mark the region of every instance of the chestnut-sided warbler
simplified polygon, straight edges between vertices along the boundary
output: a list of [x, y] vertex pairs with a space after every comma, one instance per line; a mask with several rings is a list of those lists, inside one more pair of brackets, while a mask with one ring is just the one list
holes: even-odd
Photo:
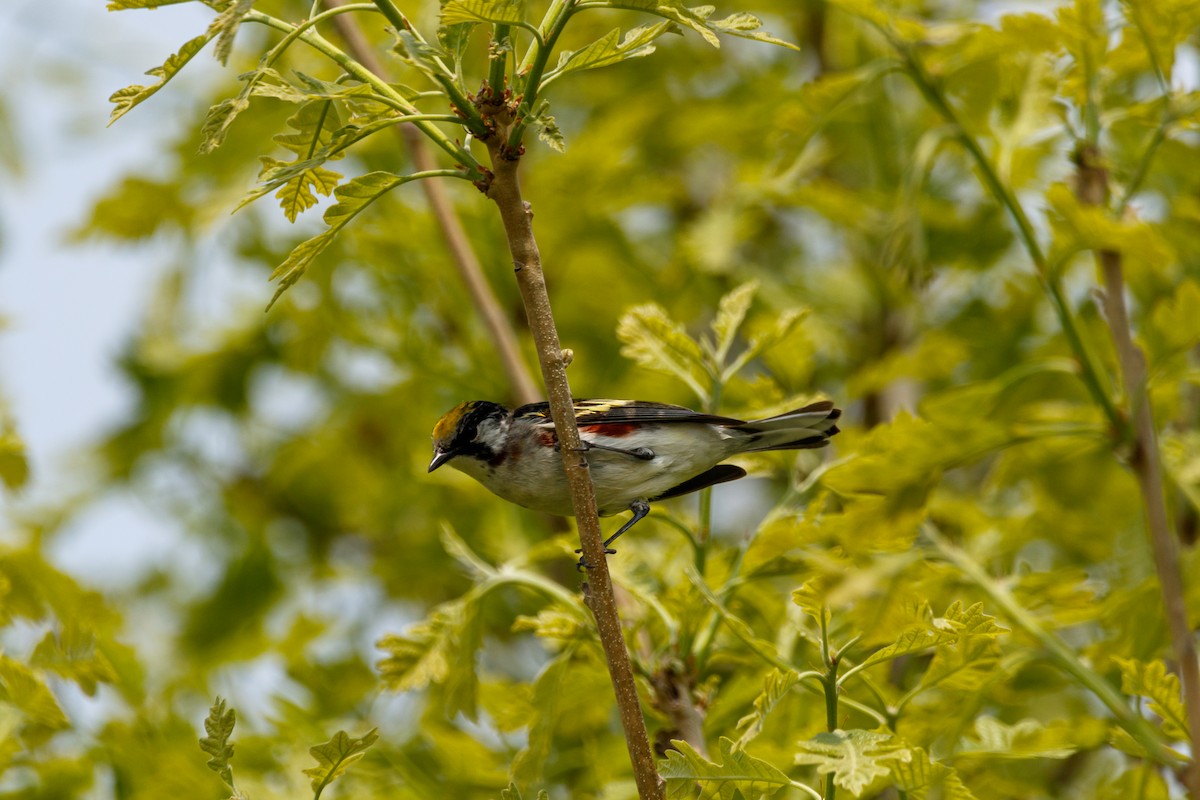
[[[765, 419], [749, 421], [698, 412], [677, 406], [653, 402], [618, 400], [576, 400], [574, 408], [595, 491], [598, 513], [605, 517], [629, 509], [634, 516], [604, 543], [606, 547], [646, 515], [651, 501], [682, 495], [747, 475], [743, 468], [719, 462], [740, 453], [824, 447], [838, 430], [835, 423], [842, 412], [827, 400]], [[469, 401], [452, 408], [436, 424], [432, 433], [434, 453], [429, 472], [447, 463], [479, 481], [494, 494], [529, 509], [562, 516], [574, 515], [548, 403], [534, 403], [513, 410], [489, 401]]]

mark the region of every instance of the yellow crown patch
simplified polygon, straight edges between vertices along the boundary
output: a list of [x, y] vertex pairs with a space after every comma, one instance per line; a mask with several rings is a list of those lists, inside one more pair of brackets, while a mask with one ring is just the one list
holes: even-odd
[[441, 417], [433, 429], [432, 438], [435, 443], [447, 443], [452, 439], [461, 418], [476, 404], [473, 402], [465, 402], [456, 406]]

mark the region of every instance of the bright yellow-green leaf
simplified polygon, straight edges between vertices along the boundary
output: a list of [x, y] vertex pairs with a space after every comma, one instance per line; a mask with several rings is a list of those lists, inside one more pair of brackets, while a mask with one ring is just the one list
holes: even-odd
[[359, 738], [353, 738], [343, 731], [339, 731], [327, 742], [311, 747], [309, 751], [318, 763], [317, 767], [303, 769], [304, 774], [310, 777], [315, 800], [327, 786], [343, 774], [347, 768], [364, 756], [366, 751], [379, 739], [377, 729], [373, 729]]
[[[159, 80], [155, 83], [147, 86], [139, 85], [130, 85], [112, 94], [109, 99], [114, 105], [109, 121], [110, 125], [140, 103], [147, 99], [168, 83], [215, 35], [211, 30], [188, 41], [174, 54], [167, 59], [162, 66], [150, 69], [146, 74]], [[113, 10], [113, 3], [108, 7]]]
[[855, 794], [859, 794], [877, 779], [889, 775], [895, 762], [908, 762], [912, 760], [912, 751], [892, 734], [861, 730], [838, 730], [830, 732], [821, 732], [811, 739], [799, 743], [800, 750], [794, 758], [797, 765], [816, 765], [818, 775], [832, 775], [835, 784]]
[[696, 784], [700, 786], [702, 800], [717, 798], [732, 800], [737, 796], [748, 797], [771, 796], [781, 788], [793, 784], [786, 774], [767, 762], [735, 749], [733, 741], [722, 736], [719, 743], [721, 761], [709, 761], [685, 741], [673, 740], [672, 744], [676, 749], [667, 751], [667, 759], [659, 764], [659, 773], [667, 782], [668, 797], [673, 800], [692, 797]]

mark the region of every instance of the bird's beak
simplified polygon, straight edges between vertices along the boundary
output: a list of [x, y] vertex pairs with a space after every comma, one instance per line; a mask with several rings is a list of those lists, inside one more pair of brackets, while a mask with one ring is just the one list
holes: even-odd
[[432, 472], [444, 464], [455, 456], [454, 452], [436, 450], [433, 458], [428, 467], [428, 472]]

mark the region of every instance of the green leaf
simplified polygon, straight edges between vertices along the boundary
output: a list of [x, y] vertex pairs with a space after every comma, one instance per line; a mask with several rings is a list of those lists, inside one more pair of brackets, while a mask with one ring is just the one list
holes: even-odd
[[739, 791], [743, 797], [771, 796], [782, 787], [791, 786], [792, 782], [785, 773], [767, 762], [736, 750], [733, 741], [722, 736], [719, 743], [721, 762], [709, 761], [685, 741], [673, 740], [672, 744], [677, 749], [666, 752], [666, 760], [659, 763], [659, 773], [667, 782], [668, 797], [674, 800], [693, 797], [694, 787], [697, 782], [701, 787], [700, 799], [707, 800], [718, 797], [722, 800], [734, 800]]
[[199, 740], [200, 749], [210, 755], [207, 766], [216, 773], [228, 787], [233, 788], [233, 780], [230, 762], [234, 754], [234, 747], [229, 741], [236, 722], [236, 711], [231, 708], [226, 711], [224, 699], [217, 696], [204, 722], [205, 731], [207, 735]]
[[168, 82], [210, 41], [214, 34], [210, 31], [188, 41], [174, 54], [167, 59], [163, 65], [150, 69], [146, 74], [159, 80], [155, 84], [145, 86], [136, 84], [128, 86], [113, 93], [109, 99], [115, 106], [110, 116], [109, 125], [157, 92]]
[[906, 793], [910, 800], [976, 800], [954, 769], [941, 762], [932, 761], [927, 751], [922, 748], [910, 748], [913, 757], [908, 761], [894, 761], [890, 763], [892, 776], [897, 788]]
[[225, 65], [231, 52], [237, 30], [245, 16], [252, 8], [254, 0], [232, 0], [218, 15], [209, 26], [208, 33], [217, 36], [214, 55], [220, 64]]
[[938, 630], [925, 627], [918, 627], [904, 632], [891, 644], [871, 654], [860, 666], [869, 667], [908, 654], [947, 644], [958, 642], [958, 635], [950, 631]]
[[1060, 759], [1070, 757], [1078, 748], [1067, 738], [1068, 728], [1062, 725], [1056, 730], [1051, 730], [1034, 719], [1024, 719], [1010, 726], [990, 716], [982, 716], [977, 719], [975, 725], [976, 741], [967, 740], [959, 751], [965, 755], [987, 755], [994, 758], [1018, 759], [1027, 758], [1049, 758]]
[[355, 217], [371, 204], [389, 191], [413, 179], [413, 176], [401, 176], [387, 172], [377, 171], [359, 177], [337, 188], [335, 192], [338, 203], [327, 210], [323, 218], [328, 226], [326, 231], [301, 243], [289, 255], [272, 273], [271, 280], [280, 280], [280, 285], [267, 308], [274, 304], [284, 291], [299, 280], [313, 260], [324, 251], [342, 229]]
[[715, 20], [708, 23], [709, 27], [717, 32], [738, 37], [778, 45], [796, 51], [800, 51], [800, 47], [790, 42], [777, 38], [766, 32], [761, 30], [762, 24], [760, 19], [749, 13], [740, 12], [720, 20]]
[[112, 664], [98, 644], [95, 634], [72, 621], [66, 621], [61, 631], [48, 631], [30, 657], [30, 665], [51, 671], [74, 682], [89, 696], [94, 696], [99, 683], [111, 684], [118, 680], [118, 676]]
[[1163, 349], [1169, 352], [1177, 352], [1191, 348], [1200, 342], [1200, 284], [1191, 279], [1186, 279], [1172, 292], [1154, 306], [1150, 316], [1151, 327], [1164, 344]]
[[891, 734], [860, 730], [839, 730], [831, 732], [823, 732], [811, 739], [800, 743], [800, 751], [794, 759], [797, 765], [815, 765], [819, 775], [832, 775], [834, 783], [858, 795], [875, 779], [889, 775], [895, 762], [905, 763], [912, 760], [912, 751]]
[[68, 728], [70, 724], [52, 692], [39, 674], [27, 666], [0, 653], [0, 702], [7, 703], [14, 707], [23, 715], [25, 722], [22, 728], [22, 736], [41, 741], [54, 732]]
[[761, 732], [767, 716], [798, 682], [798, 673], [792, 670], [785, 671], [775, 668], [764, 678], [762, 691], [753, 701], [754, 711], [741, 718], [735, 728], [743, 731], [734, 748], [741, 751]]
[[107, 4], [106, 8], [110, 11], [116, 11], [138, 9], [152, 9], [167, 5], [180, 4], [186, 2], [193, 2], [193, 0], [110, 0]]
[[614, 65], [627, 60], [648, 56], [655, 51], [654, 40], [667, 33], [678, 32], [678, 26], [670, 20], [655, 24], [639, 26], [629, 30], [622, 39], [619, 27], [615, 28], [599, 39], [576, 51], [562, 51], [557, 66], [552, 74], [554, 78], [572, 72]]
[[706, 19], [715, 10], [713, 6], [686, 7], [680, 0], [612, 0], [611, 7], [643, 11], [666, 19], [693, 30], [714, 47], [720, 48], [720, 40]]
[[510, 24], [523, 22], [525, 15], [525, 0], [449, 0], [441, 9], [441, 26], [447, 26], [470, 22], [486, 22], [498, 24]]
[[379, 738], [377, 729], [373, 729], [360, 738], [351, 738], [346, 732], [339, 730], [328, 742], [311, 747], [309, 753], [318, 761], [318, 766], [304, 769], [303, 773], [311, 778], [311, 787], [314, 792], [314, 800], [318, 799], [324, 789], [345, 772], [348, 767], [362, 758], [365, 753]]
[[537, 109], [532, 112], [528, 122], [536, 128], [539, 140], [546, 144], [552, 149], [560, 153], [565, 152], [565, 141], [554, 117], [547, 113], [550, 102], [543, 100], [539, 104]]
[[683, 382], [700, 398], [706, 398], [708, 393], [700, 378], [704, 373], [704, 357], [699, 344], [688, 336], [681, 325], [671, 320], [664, 308], [656, 304], [647, 304], [633, 307], [623, 315], [617, 326], [617, 337], [624, 344], [621, 354], [644, 366], [675, 377]]
[[1183, 705], [1180, 682], [1178, 676], [1168, 671], [1163, 661], [1143, 662], [1135, 659], [1115, 658], [1122, 676], [1122, 691], [1128, 695], [1146, 697], [1149, 701], [1149, 709], [1163, 720], [1164, 731], [1174, 739], [1187, 739], [1189, 734], [1186, 713]]
[[525, 615], [518, 616], [511, 627], [514, 632], [532, 632], [536, 637], [565, 642], [578, 642], [594, 640], [594, 633], [588, 618], [583, 615], [578, 607], [561, 604], [553, 604], [544, 608], [532, 617]]
[[732, 290], [720, 299], [712, 328], [715, 337], [714, 362], [722, 367], [729, 352], [750, 308], [758, 289], [758, 281], [749, 281]]
[[472, 550], [462, 538], [447, 524], [443, 524], [440, 529], [440, 536], [443, 549], [463, 567], [472, 578], [481, 580], [496, 575], [497, 569], [488, 563]]
[[16, 490], [22, 488], [27, 482], [29, 475], [29, 466], [24, 443], [16, 431], [11, 421], [0, 415], [0, 479], [9, 490]]

